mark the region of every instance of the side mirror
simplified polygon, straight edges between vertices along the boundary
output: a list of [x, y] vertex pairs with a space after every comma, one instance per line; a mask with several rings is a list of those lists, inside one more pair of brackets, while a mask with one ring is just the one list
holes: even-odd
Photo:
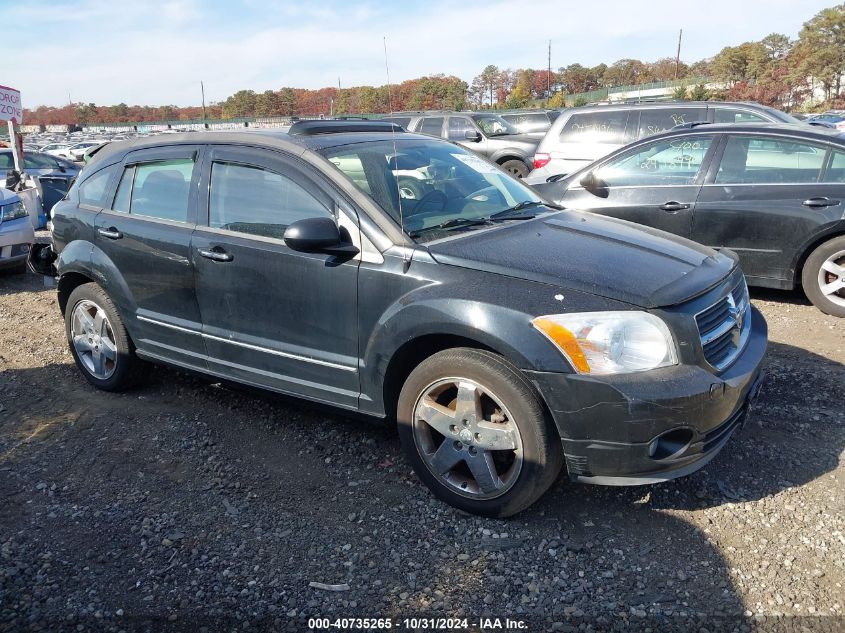
[[580, 179], [579, 184], [586, 190], [599, 197], [606, 198], [609, 193], [606, 183], [596, 176], [594, 172], [590, 172]]
[[354, 256], [359, 251], [353, 244], [344, 243], [340, 229], [334, 219], [324, 217], [300, 219], [286, 227], [284, 235], [285, 244], [292, 250], [309, 253], [323, 253], [341, 256]]
[[465, 140], [472, 142], [480, 142], [482, 138], [481, 134], [475, 130], [466, 130], [464, 136]]

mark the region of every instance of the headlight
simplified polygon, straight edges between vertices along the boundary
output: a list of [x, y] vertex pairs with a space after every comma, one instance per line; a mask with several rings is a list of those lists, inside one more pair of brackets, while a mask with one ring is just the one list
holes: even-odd
[[28, 214], [22, 202], [15, 202], [7, 205], [0, 206], [0, 221], [7, 221], [27, 217]]
[[582, 374], [601, 375], [637, 372], [677, 364], [676, 348], [672, 334], [661, 319], [649, 313], [632, 311], [628, 312], [595, 312], [540, 316], [531, 323], [561, 350], [570, 361], [577, 372]]

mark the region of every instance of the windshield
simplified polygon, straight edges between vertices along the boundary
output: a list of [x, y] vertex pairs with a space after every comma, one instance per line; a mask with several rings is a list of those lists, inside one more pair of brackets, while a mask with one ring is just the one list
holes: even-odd
[[765, 108], [765, 110], [778, 120], [787, 123], [794, 124], [798, 124], [802, 123], [802, 121], [785, 112], [778, 110], [774, 108]]
[[424, 242], [443, 237], [458, 230], [466, 230], [503, 221], [529, 218], [546, 210], [541, 199], [532, 190], [492, 164], [461, 147], [441, 141], [420, 139], [398, 139], [364, 143], [324, 149], [321, 153], [393, 218], [416, 242]]
[[518, 134], [519, 132], [514, 126], [500, 116], [493, 114], [479, 114], [472, 117], [475, 122], [482, 130], [486, 136], [491, 137]]

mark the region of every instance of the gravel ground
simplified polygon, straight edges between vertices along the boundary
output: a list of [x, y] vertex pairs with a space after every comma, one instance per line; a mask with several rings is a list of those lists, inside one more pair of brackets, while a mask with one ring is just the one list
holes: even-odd
[[[845, 441], [845, 327], [790, 293], [752, 293], [770, 323], [769, 377], [752, 420], [704, 470], [682, 480], [648, 487], [610, 488], [575, 485], [562, 478], [538, 504], [513, 519], [498, 521], [465, 516], [434, 500], [410, 471], [392, 427], [286, 399], [233, 390], [167, 369], [151, 368], [147, 385], [126, 394], [106, 394], [89, 387], [72, 364], [53, 290], [43, 288], [41, 277], [0, 275], [0, 630], [308, 630], [308, 617], [392, 617], [396, 628], [406, 628], [403, 618], [441, 616], [464, 618], [471, 629], [497, 630], [481, 617], [511, 618], [532, 630], [814, 630], [845, 630], [845, 469], [840, 461]], [[311, 582], [341, 585], [338, 592], [310, 586]]]

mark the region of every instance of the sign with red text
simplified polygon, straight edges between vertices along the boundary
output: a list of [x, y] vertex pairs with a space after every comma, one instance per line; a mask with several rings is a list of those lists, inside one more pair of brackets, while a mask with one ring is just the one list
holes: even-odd
[[20, 92], [12, 88], [0, 85], [0, 121], [12, 121], [20, 124], [22, 122], [23, 108], [21, 103]]

